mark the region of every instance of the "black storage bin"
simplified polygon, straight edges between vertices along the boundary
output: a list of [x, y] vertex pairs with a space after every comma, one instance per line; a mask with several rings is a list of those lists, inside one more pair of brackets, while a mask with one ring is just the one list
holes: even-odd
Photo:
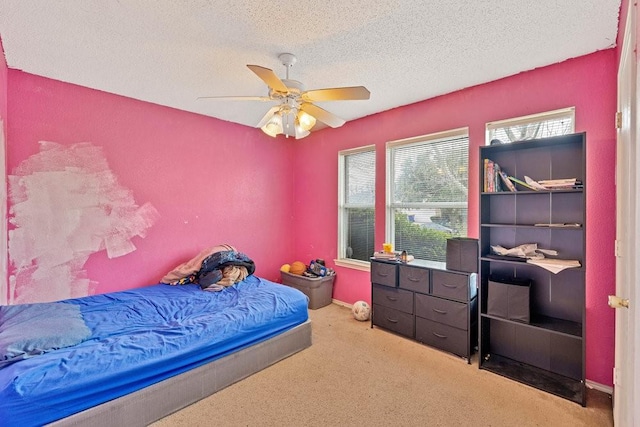
[[487, 314], [512, 320], [529, 323], [530, 321], [530, 292], [531, 282], [519, 280], [499, 281], [490, 279], [488, 282], [487, 303]]
[[478, 248], [479, 246], [478, 239], [457, 237], [459, 238], [451, 238], [447, 240], [446, 257], [446, 269], [456, 271], [472, 273], [478, 273]]

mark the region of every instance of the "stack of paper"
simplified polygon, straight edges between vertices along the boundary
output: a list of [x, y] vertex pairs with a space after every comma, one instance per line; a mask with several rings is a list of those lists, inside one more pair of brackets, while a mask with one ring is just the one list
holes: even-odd
[[581, 267], [580, 261], [575, 260], [553, 259], [543, 258], [545, 259], [528, 259], [526, 262], [541, 267], [555, 274], [568, 268], [577, 268]]
[[567, 189], [577, 187], [582, 187], [582, 182], [575, 178], [567, 178], [565, 179], [543, 180], [537, 182], [541, 185], [548, 189]]

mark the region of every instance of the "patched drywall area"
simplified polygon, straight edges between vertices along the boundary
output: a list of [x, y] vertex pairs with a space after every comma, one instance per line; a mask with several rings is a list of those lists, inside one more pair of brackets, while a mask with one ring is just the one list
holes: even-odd
[[121, 257], [137, 249], [132, 241], [135, 236], [143, 237], [160, 215], [149, 202], [138, 207], [131, 191], [118, 184], [117, 178], [110, 169], [102, 149], [89, 143], [79, 143], [67, 146], [52, 142], [40, 141], [40, 152], [24, 160], [9, 177], [9, 195], [11, 206], [9, 213], [9, 259], [10, 265], [9, 304], [51, 301], [91, 295], [97, 284], [88, 277], [83, 267], [91, 254], [105, 250], [109, 258]]

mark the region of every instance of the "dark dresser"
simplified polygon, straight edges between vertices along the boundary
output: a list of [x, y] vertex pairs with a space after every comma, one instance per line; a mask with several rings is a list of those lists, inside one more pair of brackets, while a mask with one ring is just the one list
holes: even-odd
[[391, 261], [371, 259], [372, 307], [371, 326], [376, 326], [428, 345], [454, 354], [466, 358], [468, 364], [477, 344], [477, 293], [476, 274], [446, 270], [445, 263], [416, 260], [406, 263]]

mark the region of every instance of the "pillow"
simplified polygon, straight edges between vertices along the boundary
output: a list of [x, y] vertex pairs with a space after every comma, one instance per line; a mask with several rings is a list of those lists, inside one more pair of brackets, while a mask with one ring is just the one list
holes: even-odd
[[24, 304], [9, 306], [0, 306], [0, 368], [11, 363], [49, 351], [78, 344], [89, 338], [91, 334], [83, 319], [78, 305], [55, 302], [51, 303]]

